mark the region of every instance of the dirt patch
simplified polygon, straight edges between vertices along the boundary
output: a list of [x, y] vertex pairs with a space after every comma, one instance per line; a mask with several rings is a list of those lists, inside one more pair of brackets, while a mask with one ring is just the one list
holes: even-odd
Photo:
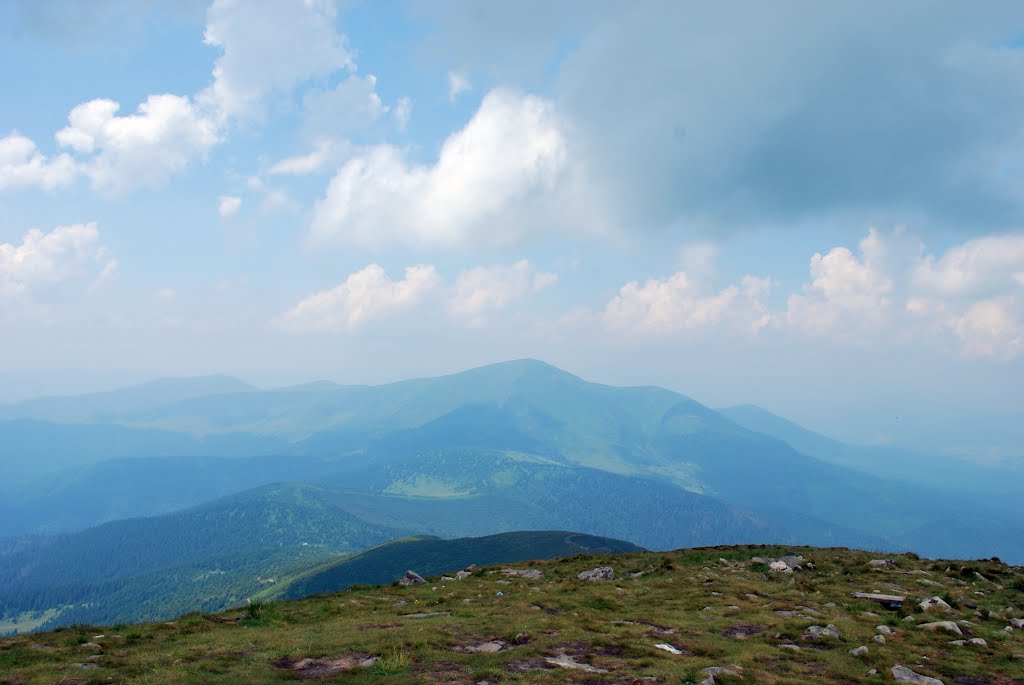
[[452, 662], [441, 661], [431, 663], [422, 667], [417, 667], [415, 673], [420, 680], [416, 681], [434, 685], [469, 685], [474, 681], [469, 677], [466, 667]]
[[993, 685], [994, 681], [984, 678], [969, 676], [953, 676], [953, 685]]
[[754, 623], [741, 623], [729, 627], [720, 634], [724, 637], [735, 639], [746, 639], [751, 636], [756, 635], [768, 630], [768, 626]]
[[405, 624], [398, 622], [392, 622], [394, 623], [374, 624], [369, 624], [357, 625], [356, 629], [360, 631], [373, 630], [381, 630], [399, 628], [403, 627]]
[[303, 678], [313, 679], [330, 677], [342, 672], [356, 668], [373, 666], [377, 659], [367, 654], [360, 654], [356, 653], [334, 658], [327, 657], [315, 658], [309, 658], [286, 656], [270, 661], [272, 665], [279, 669], [291, 671]]

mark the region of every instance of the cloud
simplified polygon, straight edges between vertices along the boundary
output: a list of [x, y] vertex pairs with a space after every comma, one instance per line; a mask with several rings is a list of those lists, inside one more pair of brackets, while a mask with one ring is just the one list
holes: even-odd
[[[1024, 145], [1024, 53], [1019, 38], [1024, 10], [1019, 2], [991, 2], [983, 14], [968, 4], [899, 3], [789, 3], [783, 7], [754, 2], [738, 13], [732, 3], [488, 3], [425, 2], [420, 9], [438, 29], [428, 40], [438, 61], [475, 71], [514, 70], [516, 83], [555, 81], [550, 98], [569, 125], [571, 147], [592, 174], [592, 196], [605, 199], [623, 226], [664, 228], [713, 218], [716, 229], [786, 224], [836, 217], [863, 223], [919, 221], [980, 232], [1015, 226], [1024, 210], [1024, 171], [1019, 162]], [[558, 41], [569, 33], [575, 37], [571, 50]]]
[[458, 71], [448, 71], [448, 98], [450, 102], [454, 102], [461, 93], [468, 92], [472, 87], [468, 77], [464, 72]]
[[9, 136], [0, 139], [0, 191], [9, 190], [18, 190], [34, 187], [49, 191], [70, 185], [78, 174], [74, 160], [67, 154], [61, 154], [49, 159], [41, 153], [33, 141], [13, 131]]
[[469, 319], [478, 325], [483, 323], [483, 315], [490, 311], [502, 310], [512, 302], [551, 286], [557, 282], [557, 275], [552, 273], [538, 272], [531, 266], [528, 260], [523, 259], [510, 266], [477, 267], [465, 270], [459, 274], [453, 286], [453, 291], [447, 302], [447, 310], [453, 317]]
[[400, 132], [404, 132], [408, 126], [411, 117], [412, 109], [412, 102], [410, 98], [406, 97], [400, 97], [392, 111], [396, 124], [397, 128]]
[[204, 39], [207, 44], [224, 50], [214, 67], [212, 84], [197, 99], [217, 113], [220, 118], [250, 119], [262, 116], [264, 100], [268, 95], [285, 92], [312, 79], [324, 77], [340, 69], [354, 69], [355, 65], [345, 37], [335, 30], [336, 13], [335, 4], [330, 0], [216, 0], [208, 9]]
[[375, 123], [389, 111], [376, 91], [377, 78], [372, 75], [365, 76], [351, 75], [329, 90], [310, 90], [303, 97], [307, 131], [317, 136], [340, 136], [364, 129]]
[[1024, 234], [1009, 234], [977, 238], [953, 247], [939, 258], [929, 255], [916, 266], [913, 276], [916, 286], [924, 291], [944, 296], [976, 296], [994, 293], [1024, 279]]
[[303, 299], [284, 315], [280, 322], [281, 327], [293, 332], [317, 332], [355, 330], [371, 321], [388, 317], [409, 309], [419, 302], [440, 283], [440, 278], [433, 266], [419, 265], [405, 268], [405, 279], [395, 281], [390, 279], [382, 267], [376, 264], [372, 264], [350, 275], [345, 281], [332, 289], [315, 293]]
[[117, 262], [110, 256], [107, 248], [101, 243], [99, 231], [95, 222], [57, 227], [47, 233], [34, 228], [26, 233], [19, 244], [0, 243], [0, 298], [29, 297], [67, 283], [84, 282], [88, 285], [112, 277], [117, 267]]
[[283, 159], [271, 166], [267, 173], [273, 175], [307, 175], [319, 171], [332, 162], [341, 154], [350, 147], [346, 144], [330, 138], [320, 139], [315, 142], [311, 151], [307, 154]]
[[815, 253], [810, 260], [811, 282], [804, 286], [804, 293], [789, 296], [786, 315], [789, 324], [811, 334], [853, 334], [878, 325], [884, 320], [891, 306], [893, 286], [892, 280], [882, 267], [884, 240], [874, 228], [860, 243], [861, 257], [844, 246], [835, 247], [826, 254]]
[[720, 326], [750, 334], [756, 334], [774, 320], [763, 300], [773, 287], [770, 279], [744, 276], [739, 285], [731, 285], [716, 293], [708, 293], [704, 287], [685, 272], [681, 271], [664, 279], [649, 279], [643, 283], [632, 281], [621, 287], [618, 294], [605, 306], [602, 319], [607, 328], [634, 333], [653, 334], [706, 329]]
[[1013, 296], [1003, 296], [974, 302], [962, 315], [950, 321], [950, 326], [963, 343], [963, 353], [967, 356], [996, 357], [1002, 359], [1011, 359], [1024, 349], [1024, 299]]
[[77, 106], [69, 113], [69, 125], [55, 134], [58, 143], [73, 150], [84, 159], [79, 164], [83, 173], [89, 176], [95, 188], [117, 193], [143, 186], [155, 187], [164, 183], [171, 174], [185, 169], [193, 158], [203, 155], [220, 140], [215, 124], [202, 115], [187, 97], [163, 94], [149, 96], [132, 115], [116, 116], [121, 106], [112, 100], [96, 99]]
[[242, 198], [237, 196], [220, 196], [218, 199], [218, 212], [221, 217], [227, 217], [235, 214], [240, 209], [242, 202]]
[[396, 242], [453, 247], [473, 242], [508, 245], [531, 228], [516, 210], [533, 195], [551, 192], [565, 170], [568, 153], [559, 121], [551, 104], [540, 98], [500, 88], [489, 93], [467, 126], [444, 141], [438, 160], [432, 167], [409, 164], [403, 151], [388, 145], [376, 146], [348, 160], [330, 182], [324, 197], [315, 205], [311, 234], [316, 241], [377, 245]]

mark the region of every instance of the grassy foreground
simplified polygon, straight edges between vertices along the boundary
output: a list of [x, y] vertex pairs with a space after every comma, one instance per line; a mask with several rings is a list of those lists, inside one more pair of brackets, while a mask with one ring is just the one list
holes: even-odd
[[[929, 561], [910, 555], [892, 555], [893, 565], [873, 567], [868, 562], [881, 556], [843, 549], [791, 548], [745, 546], [573, 558], [516, 564], [510, 568], [540, 572], [539, 578], [507, 574], [498, 566], [475, 569], [462, 581], [432, 577], [423, 585], [366, 587], [301, 600], [252, 605], [216, 615], [188, 614], [173, 622], [105, 627], [76, 627], [0, 640], [0, 683], [147, 683], [276, 683], [303, 680], [349, 683], [699, 683], [708, 678], [705, 667], [726, 667], [733, 673], [716, 675], [715, 683], [892, 683], [891, 667], [898, 664], [953, 685], [1024, 683], [1024, 629], [1005, 631], [1013, 618], [1024, 618], [1024, 569], [995, 561]], [[804, 556], [803, 571], [776, 574], [752, 557], [778, 557], [791, 552]], [[905, 608], [895, 612], [852, 596], [855, 591], [907, 595]], [[612, 566], [615, 580], [580, 581], [576, 574], [598, 566]], [[920, 623], [954, 620], [963, 636], [919, 628]], [[933, 596], [941, 596], [951, 609], [922, 612], [916, 603]], [[834, 625], [839, 637], [808, 638], [808, 627]], [[866, 645], [866, 656], [851, 656], [849, 651]], [[873, 637], [886, 632], [884, 645]]]

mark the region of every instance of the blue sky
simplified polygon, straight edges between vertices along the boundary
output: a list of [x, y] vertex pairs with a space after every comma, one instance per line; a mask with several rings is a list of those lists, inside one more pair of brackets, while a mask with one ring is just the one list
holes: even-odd
[[847, 440], [897, 443], [986, 457], [1024, 454], [1024, 103], [1024, 11], [1018, 3], [886, 3], [474, 2], [279, 0], [36, 2], [0, 3], [0, 62], [0, 125], [0, 400], [101, 387], [158, 376], [228, 373], [265, 386], [307, 381], [374, 382], [447, 372], [507, 358], [538, 357], [591, 379], [620, 384], [661, 384], [716, 406], [750, 401]]

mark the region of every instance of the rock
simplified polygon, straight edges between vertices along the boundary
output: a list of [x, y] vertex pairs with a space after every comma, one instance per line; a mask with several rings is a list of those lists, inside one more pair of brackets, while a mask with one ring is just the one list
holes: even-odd
[[807, 636], [813, 639], [830, 638], [839, 638], [839, 634], [837, 629], [833, 624], [829, 624], [823, 627], [815, 625], [808, 627], [806, 632]]
[[478, 645], [465, 648], [465, 652], [476, 653], [493, 653], [500, 652], [505, 646], [503, 642], [497, 641], [489, 641]]
[[580, 670], [593, 673], [607, 673], [607, 670], [595, 667], [588, 664], [578, 662], [572, 657], [563, 653], [553, 657], [547, 657], [544, 659], [546, 663], [562, 668], [573, 670]]
[[781, 561], [772, 561], [769, 565], [770, 570], [774, 572], [788, 573], [792, 573], [793, 569], [788, 566], [785, 562]]
[[544, 575], [540, 570], [534, 569], [518, 569], [506, 568], [501, 570], [501, 573], [509, 577], [517, 577], [535, 580], [540, 578]]
[[802, 563], [803, 563], [804, 559], [802, 556], [791, 555], [787, 555], [778, 560], [784, 563], [792, 570], [799, 570]]
[[901, 620], [904, 622], [909, 623], [916, 622], [916, 619], [912, 616], [908, 615]]
[[891, 672], [896, 682], [911, 683], [915, 685], [944, 685], [943, 681], [919, 674], [901, 665], [892, 666]]
[[892, 635], [895, 631], [890, 627], [886, 625], [879, 625], [875, 627], [876, 632], [886, 635]]
[[461, 570], [455, 573], [455, 580], [462, 580], [470, 577], [473, 574], [470, 572], [465, 570]]
[[988, 643], [984, 639], [980, 638], [973, 638], [968, 641], [972, 644], [983, 647], [988, 647]]
[[444, 615], [451, 615], [451, 612], [445, 611], [441, 611], [439, 612], [422, 612], [400, 615], [404, 618], [423, 618]]
[[1009, 618], [1009, 625], [1017, 629], [1024, 629], [1024, 619], [1018, 618]]
[[953, 610], [951, 606], [940, 597], [934, 595], [933, 597], [926, 599], [919, 603], [919, 607], [925, 612], [934, 611], [942, 611], [950, 614]]
[[849, 650], [849, 654], [856, 657], [867, 657], [869, 653], [868, 646], [860, 646], [853, 649]]
[[963, 634], [961, 629], [955, 622], [949, 621], [939, 621], [919, 625], [918, 628], [931, 631], [943, 631], [959, 635]]
[[879, 635], [875, 635], [872, 639], [873, 641], [879, 644], [884, 644], [886, 643], [886, 639], [884, 635], [878, 634]]
[[582, 572], [578, 576], [578, 580], [589, 581], [614, 580], [614, 571], [612, 567], [599, 567]]
[[100, 667], [96, 664], [92, 663], [72, 663], [69, 668], [80, 669], [95, 669]]
[[682, 655], [684, 652], [670, 644], [666, 643], [658, 643], [654, 645], [654, 647], [661, 650], [666, 651], [674, 655]]
[[1013, 632], [1014, 628], [1013, 627], [1008, 625], [1002, 629], [1002, 632], [1009, 634]]
[[868, 562], [868, 566], [875, 568], [884, 568], [896, 565], [895, 564], [895, 561], [890, 559], [873, 559]]
[[872, 668], [868, 670], [865, 674], [867, 676], [873, 676], [877, 674], [877, 669]]
[[797, 645], [793, 644], [780, 644], [779, 647], [781, 649], [785, 649], [793, 651], [801, 651], [801, 647]]
[[950, 641], [946, 644], [948, 644], [961, 647], [965, 646], [967, 644], [966, 640], [960, 639], [961, 640], [956, 640]]
[[102, 649], [100, 645], [94, 642], [86, 642], [88, 643], [83, 643], [79, 645], [80, 648], [87, 649], [93, 649], [95, 650]]
[[411, 570], [407, 570], [402, 578], [397, 581], [397, 583], [402, 586], [407, 586], [424, 583], [426, 581], [418, 574]]

